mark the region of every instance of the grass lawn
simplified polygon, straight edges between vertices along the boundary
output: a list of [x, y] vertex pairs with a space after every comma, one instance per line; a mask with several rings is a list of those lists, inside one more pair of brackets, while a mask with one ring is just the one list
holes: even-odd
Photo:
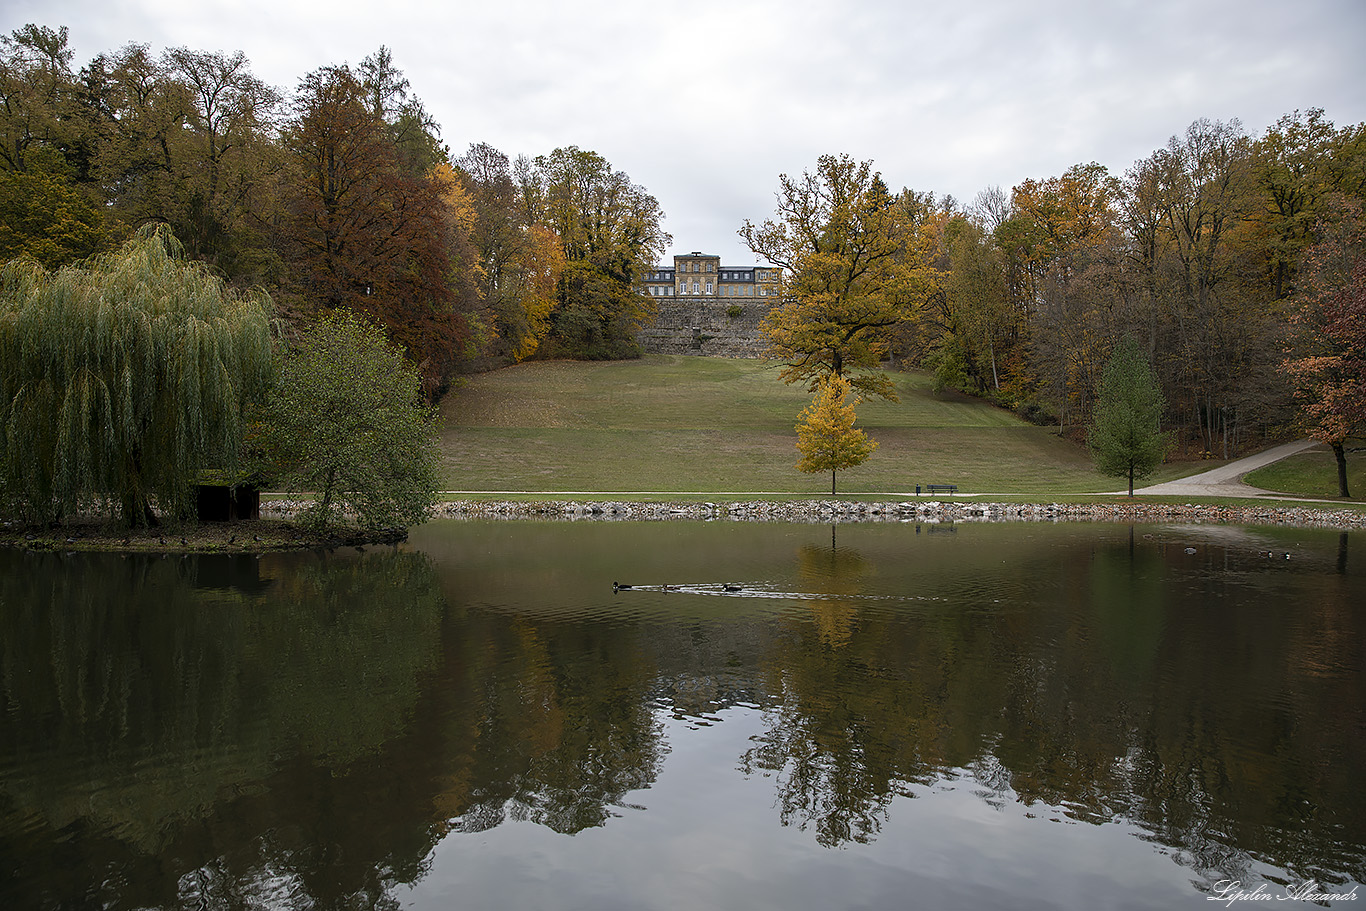
[[[534, 362], [472, 377], [443, 401], [444, 485], [448, 490], [577, 492], [829, 494], [830, 477], [797, 472], [795, 423], [810, 397], [803, 387], [782, 384], [775, 370], [753, 360], [652, 355], [632, 362]], [[840, 494], [914, 492], [916, 484], [956, 483], [964, 493], [1060, 495], [1117, 490], [1120, 482], [1095, 473], [1085, 449], [982, 401], [954, 393], [934, 394], [927, 377], [916, 373], [896, 373], [900, 402], [868, 401], [858, 406], [859, 423], [880, 446], [863, 466], [839, 473]], [[1208, 462], [1163, 467], [1153, 481], [1167, 480], [1217, 465]]]
[[[1250, 473], [1244, 478], [1245, 482], [1253, 486], [1303, 497], [1338, 499], [1337, 463], [1333, 453], [1326, 446], [1300, 453]], [[1352, 440], [1347, 445], [1348, 488], [1353, 495], [1352, 501], [1360, 501], [1366, 493], [1366, 451], [1362, 441]]]

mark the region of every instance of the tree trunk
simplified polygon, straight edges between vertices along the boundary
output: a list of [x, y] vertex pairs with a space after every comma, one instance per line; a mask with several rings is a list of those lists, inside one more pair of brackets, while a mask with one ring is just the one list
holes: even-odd
[[1344, 498], [1350, 498], [1347, 473], [1347, 467], [1343, 441], [1330, 443], [1336, 459], [1339, 489], [1339, 495]]
[[1130, 464], [1128, 474], [1128, 496], [1133, 498], [1134, 492], [1134, 484], [1135, 468], [1132, 462]]
[[836, 471], [832, 469], [832, 479], [831, 492], [832, 498], [836, 493]]

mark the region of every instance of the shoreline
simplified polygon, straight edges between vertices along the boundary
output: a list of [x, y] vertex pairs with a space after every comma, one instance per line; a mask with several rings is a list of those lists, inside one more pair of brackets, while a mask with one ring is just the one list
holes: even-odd
[[[431, 518], [460, 521], [629, 522], [694, 521], [766, 522], [802, 524], [1076, 522], [1293, 527], [1347, 530], [1366, 530], [1366, 511], [1313, 507], [1270, 506], [1249, 501], [1246, 506], [1148, 503], [1013, 503], [926, 501], [807, 500], [783, 501], [749, 500], [725, 502], [690, 502], [457, 500], [437, 503]], [[101, 552], [159, 554], [252, 554], [397, 544], [408, 532], [366, 535], [353, 528], [318, 535], [293, 523], [306, 503], [289, 500], [262, 501], [260, 519], [231, 522], [208, 522], [129, 531], [88, 518], [39, 531], [8, 524], [0, 525], [0, 546], [36, 552]]]
[[[437, 503], [432, 519], [463, 519], [583, 521], [736, 521], [834, 524], [856, 522], [1050, 522], [1067, 521], [1261, 525], [1355, 529], [1366, 529], [1366, 512], [1335, 508], [1271, 506], [1250, 502], [1245, 506], [1145, 503], [1028, 504], [943, 501], [867, 501], [834, 500], [683, 502], [458, 500]], [[289, 501], [262, 502], [262, 514], [285, 519], [295, 515], [300, 505]]]

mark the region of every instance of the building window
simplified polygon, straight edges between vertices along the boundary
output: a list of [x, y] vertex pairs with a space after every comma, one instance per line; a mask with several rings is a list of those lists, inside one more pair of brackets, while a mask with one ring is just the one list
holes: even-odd
[[706, 282], [706, 293], [711, 294], [713, 290], [713, 282]]

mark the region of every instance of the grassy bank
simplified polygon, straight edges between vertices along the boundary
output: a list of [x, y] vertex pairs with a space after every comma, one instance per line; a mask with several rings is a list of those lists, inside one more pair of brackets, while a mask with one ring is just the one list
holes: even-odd
[[[472, 378], [443, 402], [443, 470], [446, 489], [500, 492], [525, 491], [684, 494], [695, 492], [808, 496], [829, 494], [829, 476], [798, 473], [794, 425], [810, 397], [803, 387], [783, 385], [775, 371], [756, 361], [654, 355], [638, 361], [591, 363], [529, 363]], [[859, 423], [880, 446], [865, 465], [839, 474], [840, 494], [904, 493], [926, 484], [957, 484], [964, 493], [1063, 496], [1116, 490], [1118, 483], [1095, 472], [1085, 449], [987, 403], [954, 393], [935, 393], [923, 374], [897, 374], [899, 402], [868, 401], [859, 406]], [[1170, 480], [1219, 463], [1164, 465], [1154, 480]]]
[[[1244, 478], [1245, 482], [1253, 486], [1308, 498], [1337, 499], [1339, 492], [1336, 461], [1332, 452], [1324, 446], [1307, 452], [1300, 453], [1250, 473]], [[1366, 452], [1361, 451], [1365, 442], [1354, 440], [1348, 443], [1348, 485], [1354, 500], [1361, 500], [1366, 494]]]

